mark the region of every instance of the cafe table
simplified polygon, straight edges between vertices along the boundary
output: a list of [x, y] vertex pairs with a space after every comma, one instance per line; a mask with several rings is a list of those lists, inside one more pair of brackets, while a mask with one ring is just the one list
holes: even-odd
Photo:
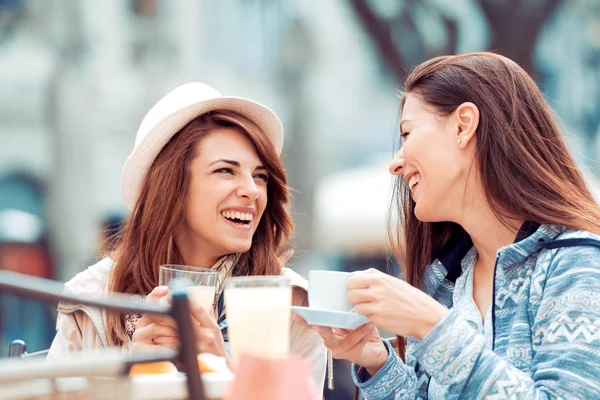
[[[186, 399], [190, 398], [185, 373], [165, 374], [154, 374], [127, 376], [122, 374], [121, 356], [113, 355], [88, 355], [83, 359], [74, 357], [51, 363], [46, 363], [42, 360], [0, 360], [0, 399], [22, 400], [27, 399], [112, 399], [147, 400]], [[205, 400], [222, 400], [235, 376], [230, 373], [203, 373], [202, 379]]]

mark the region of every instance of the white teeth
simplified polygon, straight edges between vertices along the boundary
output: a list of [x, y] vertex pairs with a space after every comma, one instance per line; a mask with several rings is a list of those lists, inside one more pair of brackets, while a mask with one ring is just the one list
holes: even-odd
[[226, 218], [231, 219], [235, 219], [248, 221], [252, 221], [253, 217], [253, 213], [245, 213], [229, 211], [224, 211], [220, 214]]
[[419, 178], [415, 176], [412, 176], [410, 180], [409, 179], [409, 184], [410, 190], [413, 190], [415, 186], [419, 183]]

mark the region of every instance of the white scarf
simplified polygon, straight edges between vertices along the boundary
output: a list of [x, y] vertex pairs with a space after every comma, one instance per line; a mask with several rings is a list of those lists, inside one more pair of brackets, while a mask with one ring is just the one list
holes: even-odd
[[211, 269], [217, 272], [217, 280], [216, 289], [215, 302], [217, 302], [223, 292], [224, 288], [225, 281], [232, 276], [234, 267], [237, 263], [239, 259], [240, 254], [231, 254], [222, 257], [215, 263]]

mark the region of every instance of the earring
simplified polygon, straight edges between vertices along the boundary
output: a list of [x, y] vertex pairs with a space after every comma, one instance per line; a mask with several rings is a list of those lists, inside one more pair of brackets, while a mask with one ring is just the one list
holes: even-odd
[[458, 138], [456, 143], [458, 144], [456, 145], [460, 145], [461, 144], [461, 140], [462, 139]]

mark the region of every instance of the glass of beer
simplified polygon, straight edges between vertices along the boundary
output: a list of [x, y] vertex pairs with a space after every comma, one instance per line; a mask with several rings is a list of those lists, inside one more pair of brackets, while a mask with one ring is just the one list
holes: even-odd
[[[188, 296], [188, 300], [192, 303], [199, 305], [209, 313], [212, 314], [213, 310], [213, 304], [215, 297], [217, 277], [217, 272], [207, 268], [185, 265], [177, 265], [170, 264], [160, 266], [159, 271], [159, 285], [164, 286], [169, 286], [169, 281], [176, 279], [186, 281], [189, 285], [186, 289]], [[163, 297], [167, 303], [170, 302], [170, 296]]]
[[249, 276], [245, 277], [234, 277], [227, 281], [224, 293], [225, 308], [227, 317], [229, 341], [231, 345], [233, 363], [234, 368], [241, 354], [245, 353], [262, 358], [286, 358], [289, 354], [292, 291], [288, 277], [282, 276]]

